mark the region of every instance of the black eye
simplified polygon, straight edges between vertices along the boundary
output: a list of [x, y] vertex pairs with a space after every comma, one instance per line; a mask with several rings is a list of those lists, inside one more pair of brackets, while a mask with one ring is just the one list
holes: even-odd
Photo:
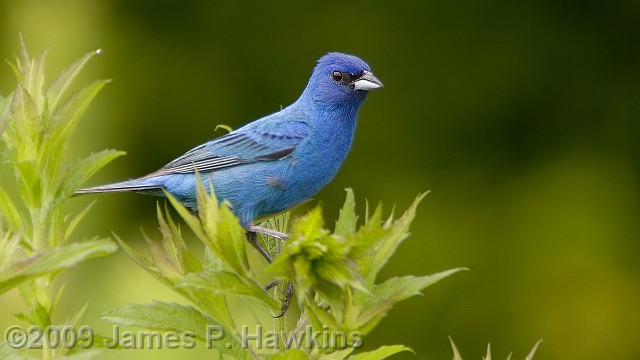
[[333, 71], [332, 74], [332, 79], [337, 82], [338, 82], [342, 81], [343, 77], [343, 74], [341, 72], [337, 71]]

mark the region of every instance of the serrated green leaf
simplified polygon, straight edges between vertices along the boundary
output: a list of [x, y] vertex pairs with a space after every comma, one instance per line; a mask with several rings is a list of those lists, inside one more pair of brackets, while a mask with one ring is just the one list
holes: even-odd
[[[169, 288], [173, 288], [173, 281], [163, 276], [154, 265], [152, 261], [144, 256], [140, 255], [132, 248], [116, 235], [114, 233], [114, 237], [120, 248], [124, 251], [126, 255], [130, 258], [139, 266], [145, 270], [151, 275]], [[187, 294], [181, 293], [182, 295], [187, 296]]]
[[10, 64], [14, 71], [19, 82], [32, 96], [39, 110], [42, 110], [44, 105], [44, 95], [42, 89], [44, 81], [44, 62], [47, 50], [48, 49], [43, 50], [38, 57], [32, 57], [28, 54], [24, 40], [21, 35], [20, 40], [21, 47], [20, 56], [16, 55], [16, 64]]
[[231, 294], [253, 298], [261, 302], [271, 309], [271, 311], [276, 312], [279, 310], [279, 304], [267, 294], [260, 285], [250, 280], [244, 280], [236, 274], [225, 271], [218, 271], [214, 272], [209, 272], [194, 274], [187, 274], [177, 286], [186, 286], [207, 289], [214, 293], [225, 294]]
[[176, 200], [165, 191], [172, 204], [201, 241], [219, 258], [234, 270], [239, 275], [245, 278], [253, 278], [245, 250], [246, 240], [245, 235], [246, 231], [241, 225], [226, 203], [218, 203], [211, 185], [209, 183], [210, 192], [206, 191], [198, 175], [197, 177], [196, 192], [198, 211], [198, 217], [192, 215]]
[[8, 147], [14, 149], [16, 156], [15, 160], [18, 164], [22, 162], [34, 161], [37, 157], [37, 147], [35, 142], [38, 136], [41, 132], [41, 120], [35, 102], [25, 88], [18, 84], [11, 104], [12, 120], [8, 128], [3, 135], [3, 139], [8, 143]]
[[391, 278], [380, 284], [374, 286], [365, 304], [367, 306], [389, 299], [397, 302], [405, 299], [409, 297], [421, 294], [422, 290], [455, 273], [461, 271], [469, 269], [464, 268], [456, 268], [429, 275], [418, 277], [412, 275], [400, 277]]
[[104, 239], [96, 239], [88, 241], [58, 247], [54, 250], [47, 250], [39, 253], [29, 258], [16, 263], [5, 269], [0, 275], [0, 294], [5, 292], [17, 286], [24, 281], [47, 274], [53, 273], [60, 270], [77, 264], [90, 258], [107, 255], [116, 251], [117, 247], [113, 241]]
[[157, 204], [157, 217], [160, 229], [163, 239], [160, 243], [150, 239], [145, 233], [144, 236], [146, 241], [149, 246], [149, 251], [154, 267], [166, 278], [171, 282], [178, 281], [186, 273], [182, 253], [187, 247], [183, 248], [176, 243], [176, 238], [180, 239], [180, 234], [172, 232], [174, 228], [170, 227], [164, 217], [159, 204]]
[[335, 314], [331, 313], [329, 308], [321, 306], [315, 301], [310, 301], [303, 305], [303, 307], [309, 316], [310, 322], [315, 329], [320, 329], [326, 326], [331, 329], [338, 330], [338, 324], [336, 323], [336, 319]]
[[354, 195], [352, 189], [348, 188], [346, 190], [347, 194], [346, 197], [345, 202], [341, 210], [340, 210], [334, 233], [338, 235], [342, 235], [351, 234], [355, 233], [357, 220], [358, 218], [355, 212], [355, 202]]
[[99, 54], [99, 49], [86, 54], [81, 57], [74, 63], [61, 72], [48, 86], [46, 92], [46, 97], [48, 100], [48, 107], [54, 111], [70, 86], [74, 80], [88, 61], [91, 58], [97, 54]]
[[320, 205], [318, 205], [302, 217], [295, 222], [292, 228], [292, 239], [299, 238], [313, 240], [327, 234], [329, 232], [323, 227], [324, 223], [322, 213], [322, 209]]
[[50, 137], [46, 139], [45, 150], [55, 151], [65, 143], [72, 131], [76, 126], [77, 122], [88, 106], [99, 92], [109, 80], [97, 80], [92, 83], [76, 91], [58, 107], [54, 111], [51, 116], [51, 126], [49, 129]]
[[246, 245], [247, 243], [245, 235], [246, 231], [240, 224], [238, 220], [228, 206], [224, 204], [220, 207], [220, 219], [218, 225], [218, 231], [217, 238], [213, 239], [217, 243], [221, 253], [217, 255], [227, 261], [228, 265], [237, 273], [244, 278], [253, 278], [251, 272], [246, 254]]
[[190, 211], [171, 194], [163, 189], [164, 194], [167, 198], [173, 207], [178, 213], [181, 217], [191, 229], [197, 237], [203, 241], [207, 237], [197, 216]]
[[372, 330], [377, 324], [395, 304], [409, 297], [421, 294], [421, 291], [427, 287], [457, 272], [468, 269], [462, 268], [457, 268], [430, 275], [420, 277], [410, 276], [397, 277], [389, 279], [383, 283], [374, 286], [369, 295], [359, 295], [363, 302], [363, 310], [357, 320], [357, 325], [365, 334]]
[[375, 350], [350, 356], [348, 359], [351, 360], [378, 360], [387, 358], [398, 353], [407, 351], [409, 352], [413, 352], [411, 349], [403, 345], [394, 345], [390, 346], [383, 346]]
[[[164, 216], [167, 227], [163, 234], [163, 238], [165, 231], [170, 238], [164, 238], [163, 241], [172, 243], [171, 247], [173, 250], [175, 259], [180, 262], [185, 273], [194, 273], [201, 272], [203, 266], [199, 259], [194, 256], [188, 248], [182, 236], [179, 226], [172, 219], [167, 203], [165, 201], [164, 206]], [[165, 247], [169, 247], [169, 244], [165, 244]]]
[[[40, 302], [36, 301], [31, 303], [29, 308], [26, 313], [15, 316], [21, 320], [25, 320], [32, 324], [39, 326], [43, 329], [51, 325], [51, 314], [50, 309], [44, 306]], [[21, 295], [25, 298], [35, 298], [38, 293], [38, 289], [35, 289], [34, 283], [24, 283], [20, 288]]]
[[[129, 304], [108, 311], [101, 316], [102, 319], [121, 325], [139, 327], [152, 330], [178, 332], [189, 332], [195, 335], [195, 339], [207, 343], [222, 353], [238, 358], [245, 358], [247, 350], [243, 348], [241, 343], [227, 329], [223, 330], [214, 319], [192, 307], [178, 304], [155, 301], [149, 304]], [[224, 332], [222, 338], [211, 342], [211, 329]]]
[[389, 259], [395, 252], [400, 243], [409, 236], [409, 227], [415, 216], [415, 213], [418, 205], [428, 193], [424, 193], [417, 196], [411, 205], [399, 219], [395, 221], [391, 227], [389, 232], [376, 247], [376, 251], [373, 253], [373, 257], [371, 261], [371, 266], [369, 271], [365, 278], [365, 283], [369, 285], [373, 284], [377, 275], [382, 268], [388, 261]]

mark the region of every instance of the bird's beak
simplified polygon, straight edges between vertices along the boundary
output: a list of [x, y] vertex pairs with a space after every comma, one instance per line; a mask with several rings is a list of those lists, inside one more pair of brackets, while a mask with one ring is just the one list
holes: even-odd
[[363, 71], [363, 75], [354, 81], [352, 82], [355, 90], [359, 90], [368, 91], [382, 87], [384, 86], [381, 81], [369, 71]]

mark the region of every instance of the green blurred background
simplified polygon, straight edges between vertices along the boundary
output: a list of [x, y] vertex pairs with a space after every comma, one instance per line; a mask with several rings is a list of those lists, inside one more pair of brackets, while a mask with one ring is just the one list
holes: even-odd
[[[538, 339], [544, 339], [536, 359], [640, 359], [640, 3], [636, 0], [564, 1], [325, 1], [321, 2], [105, 1], [59, 1], [0, 1], [0, 58], [11, 59], [19, 47], [18, 34], [22, 33], [32, 53], [49, 46], [49, 78], [84, 53], [101, 47], [105, 54], [91, 61], [78, 84], [98, 78], [113, 78], [86, 114], [74, 139], [73, 150], [77, 158], [108, 147], [127, 151], [128, 156], [115, 161], [91, 180], [91, 185], [142, 175], [158, 168], [195, 145], [222, 134], [213, 130], [218, 123], [236, 127], [294, 102], [304, 86], [317, 58], [328, 51], [343, 51], [363, 57], [386, 87], [371, 94], [361, 110], [354, 148], [336, 179], [315, 197], [323, 202], [328, 225], [333, 223], [348, 187], [354, 188], [362, 213], [365, 199], [404, 209], [420, 191], [432, 190], [421, 206], [410, 237], [384, 272], [384, 276], [430, 273], [467, 265], [472, 271], [456, 275], [398, 306], [365, 341], [368, 350], [383, 344], [404, 343], [415, 350], [419, 359], [450, 359], [449, 335], [467, 359], [479, 359], [489, 341], [497, 359], [513, 350], [515, 360], [523, 357]], [[86, 322], [106, 332], [112, 328], [98, 317], [103, 311], [128, 302], [180, 301], [121, 253], [114, 256], [93, 260], [66, 274], [67, 286], [59, 321], [90, 300]], [[133, 244], [141, 242], [140, 228], [155, 233], [155, 198], [125, 194], [100, 197], [81, 231], [87, 236], [117, 234]], [[174, 350], [118, 352], [118, 358], [196, 358], [206, 354]], [[15, 292], [0, 296], [0, 330], [16, 322], [9, 314], [24, 310]], [[8, 66], [0, 66], [0, 93], [7, 95], [16, 83]], [[90, 197], [74, 200], [72, 212], [92, 201]], [[2, 182], [10, 178], [3, 167]]]

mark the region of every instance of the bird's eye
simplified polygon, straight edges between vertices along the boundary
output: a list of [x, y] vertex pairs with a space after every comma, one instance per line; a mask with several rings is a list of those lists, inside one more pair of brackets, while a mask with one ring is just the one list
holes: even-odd
[[332, 75], [332, 79], [337, 82], [338, 82], [342, 81], [343, 77], [343, 74], [341, 72], [337, 71], [333, 71]]

